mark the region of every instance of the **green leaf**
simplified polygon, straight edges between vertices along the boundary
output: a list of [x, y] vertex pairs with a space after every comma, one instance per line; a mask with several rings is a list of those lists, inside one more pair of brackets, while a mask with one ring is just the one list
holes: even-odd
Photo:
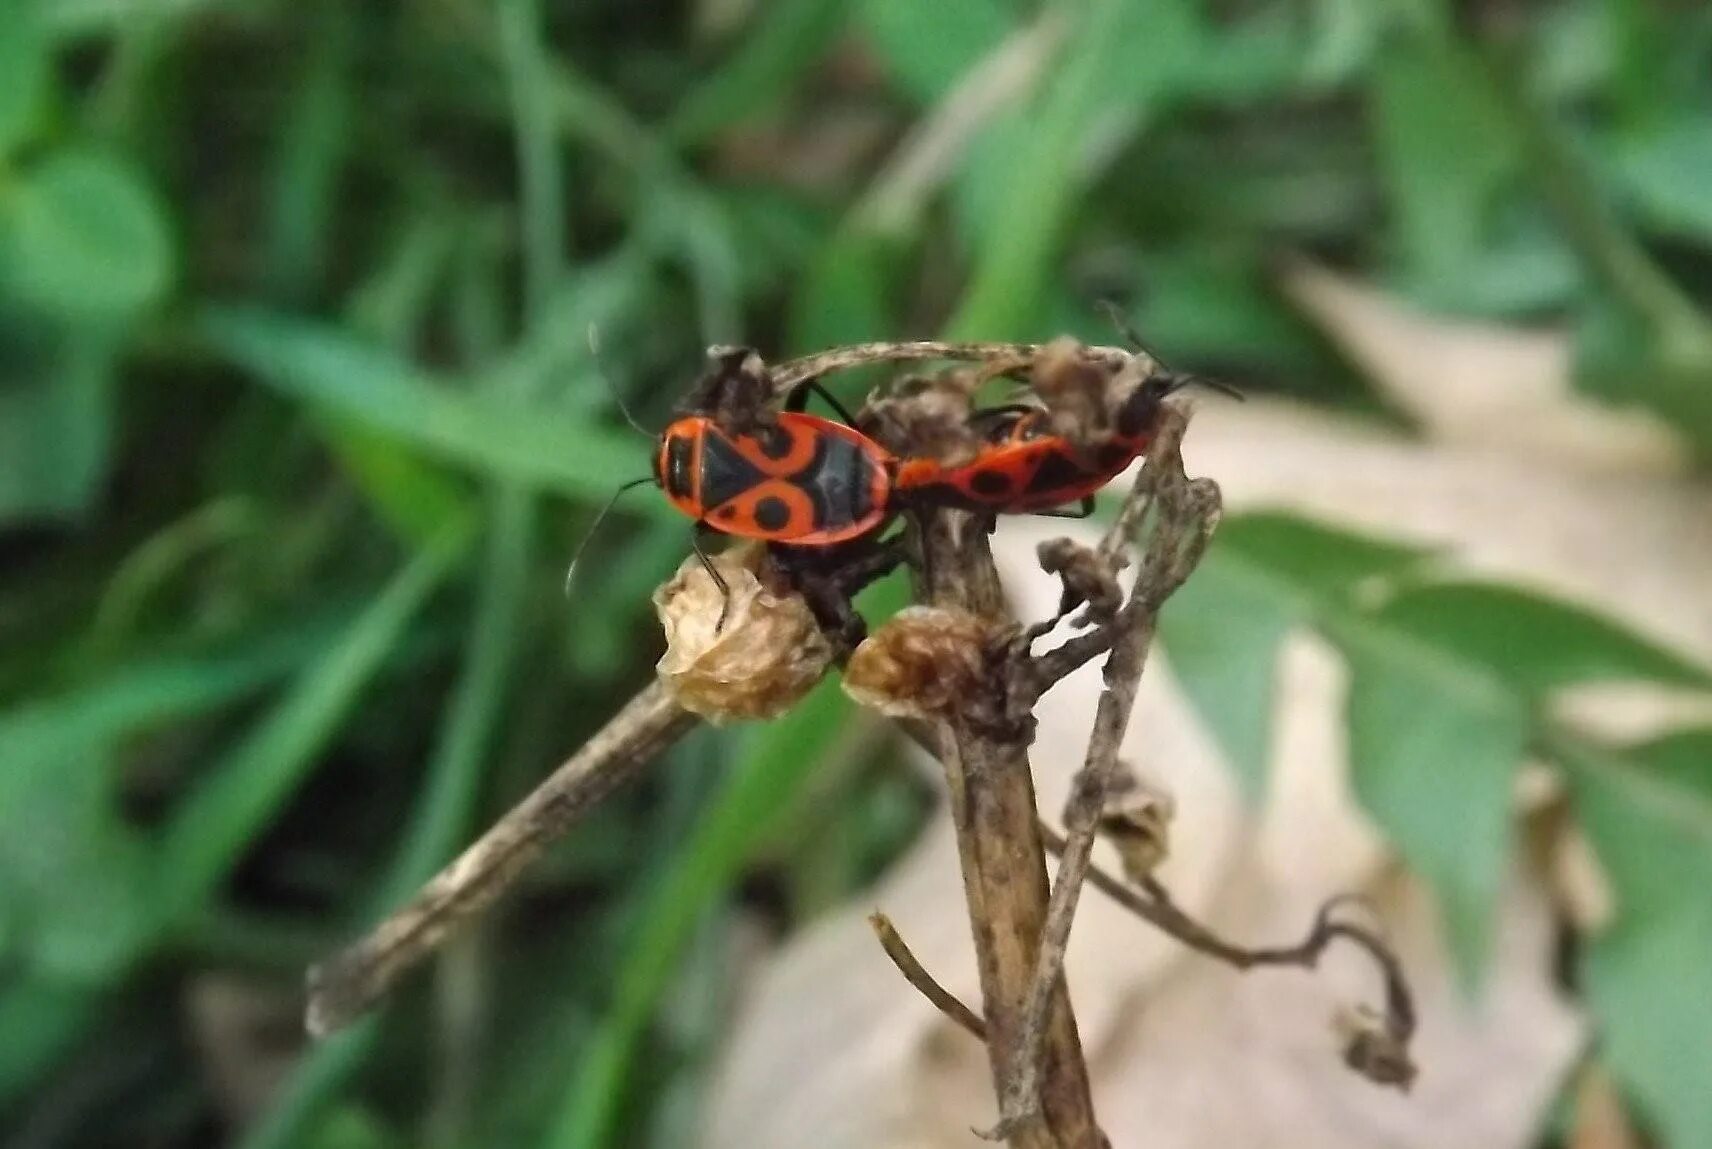
[[1693, 802], [1712, 802], [1712, 727], [1685, 729], [1663, 736], [1632, 751], [1632, 755], [1653, 775], [1672, 787], [1680, 790]]
[[1599, 1014], [1602, 1056], [1659, 1127], [1661, 1143], [1680, 1149], [1712, 1148], [1712, 1091], [1706, 1088], [1706, 1067], [1712, 1063], [1712, 984], [1707, 959], [1712, 947], [1712, 783], [1712, 731], [1700, 730], [1624, 753], [1566, 745], [1555, 748], [1570, 778], [1579, 816], [1614, 887], [1619, 915], [1613, 927], [1590, 942], [1583, 963], [1588, 993]]
[[1339, 617], [1352, 594], [1371, 580], [1404, 574], [1422, 564], [1426, 551], [1350, 533], [1284, 514], [1251, 513], [1224, 520], [1202, 565], [1167, 605], [1161, 619], [1161, 632], [1174, 672], [1204, 721], [1254, 795], [1261, 792], [1269, 754], [1274, 683], [1279, 646], [1290, 627], [1310, 624], [1324, 616]]
[[[440, 458], [497, 477], [515, 479], [590, 500], [609, 496], [619, 480], [646, 473], [648, 450], [634, 435], [619, 435], [563, 414], [450, 386], [394, 356], [350, 338], [333, 328], [255, 310], [216, 308], [202, 313], [199, 330], [219, 352], [289, 398], [311, 403]], [[631, 507], [664, 516], [675, 513], [661, 500], [637, 500]], [[599, 382], [590, 374], [580, 384], [598, 388]]]
[[125, 160], [101, 150], [68, 149], [53, 153], [39, 164], [19, 174], [10, 192], [9, 210], [0, 223], [0, 254], [5, 256], [4, 282], [17, 296], [51, 314], [74, 320], [104, 320], [124, 317], [156, 301], [167, 289], [173, 274], [174, 255], [164, 210], [143, 180]]
[[403, 637], [409, 624], [467, 551], [470, 537], [469, 523], [456, 524], [413, 558], [329, 650], [306, 670], [287, 696], [215, 767], [194, 793], [175, 808], [162, 840], [162, 859], [158, 909], [163, 926], [175, 926], [208, 899], [251, 841], [316, 764], [358, 702], [361, 693]]
[[1420, 547], [1372, 537], [1285, 513], [1256, 512], [1229, 517], [1220, 525], [1213, 544], [1213, 553], [1234, 554], [1266, 570], [1268, 574], [1315, 598], [1345, 599], [1371, 580], [1395, 577], [1414, 571], [1431, 558], [1431, 552]]
[[401, 540], [411, 546], [423, 546], [455, 520], [472, 518], [477, 514], [475, 501], [452, 477], [395, 442], [364, 427], [330, 419], [324, 435], [373, 508]]
[[863, 0], [857, 11], [859, 21], [895, 82], [920, 104], [931, 104], [945, 95], [967, 72], [1004, 39], [1015, 16], [1000, 0], [942, 0], [928, 5], [909, 0]]
[[105, 997], [86, 988], [66, 984], [26, 972], [0, 983], [0, 1032], [7, 1036], [0, 1044], [0, 1114], [12, 1110], [71, 1050], [100, 1017]]
[[98, 985], [111, 981], [134, 959], [149, 929], [154, 855], [139, 835], [120, 819], [112, 793], [110, 749], [97, 743], [65, 740], [57, 748], [59, 754], [12, 750], [6, 756], [16, 759], [0, 812], [0, 913], [20, 935], [25, 957], [36, 970], [60, 982]]
[[1274, 581], [1244, 563], [1223, 558], [1212, 553], [1167, 604], [1160, 618], [1160, 632], [1173, 674], [1254, 797], [1263, 791], [1269, 759], [1277, 663], [1282, 643], [1291, 626], [1301, 621], [1292, 596]]
[[33, 132], [50, 78], [50, 59], [46, 34], [40, 18], [36, 0], [0, 0], [0, 74], [7, 79], [0, 86], [0, 162]]
[[[1003, 118], [994, 125], [994, 135], [975, 150], [963, 174], [964, 202], [977, 206], [969, 225], [974, 245], [970, 285], [946, 330], [947, 338], [1004, 338], [1028, 334], [1042, 319], [1064, 240], [1089, 185], [1088, 150], [1100, 128], [1101, 155], [1109, 155], [1143, 125], [1146, 112], [1178, 83], [1184, 64], [1199, 47], [1198, 28], [1183, 0], [1095, 0], [1076, 9], [1080, 17], [1061, 56], [1047, 68], [1047, 82], [1024, 113]], [[999, 150], [990, 140], [1009, 135], [1012, 145]], [[1145, 45], [1146, 59], [1137, 63], [1136, 45]]]
[[57, 332], [40, 332], [40, 356], [27, 356], [14, 373], [0, 364], [0, 525], [16, 519], [75, 519], [86, 513], [100, 494], [108, 471], [113, 428], [112, 391], [112, 353], [105, 339], [92, 336], [79, 342]]
[[1489, 953], [1498, 895], [1509, 854], [1513, 779], [1529, 739], [1529, 713], [1518, 697], [1490, 672], [1395, 631], [1349, 618], [1326, 628], [1350, 662], [1351, 682], [1348, 704], [1349, 750], [1357, 796], [1413, 869], [1431, 884], [1442, 909], [1454, 958], [1466, 986], [1476, 986]]
[[[1317, 73], [1306, 74], [1311, 61], [1303, 57], [1311, 45], [1303, 44], [1302, 18], [1298, 12], [1273, 7], [1245, 19], [1222, 22], [1217, 31], [1208, 33], [1205, 54], [1196, 59], [1184, 81], [1193, 98], [1228, 106], [1249, 106], [1264, 100], [1274, 100], [1303, 88], [1309, 80], [1329, 85], [1338, 78], [1330, 73], [1343, 63], [1329, 53]], [[1324, 47], [1333, 52], [1343, 46], [1328, 44]]]
[[890, 291], [892, 243], [855, 224], [845, 224], [822, 247], [810, 267], [805, 287], [792, 298], [789, 327], [791, 347], [803, 352], [844, 343], [886, 338], [895, 330]]
[[294, 670], [327, 645], [349, 618], [344, 612], [294, 618], [288, 628], [246, 636], [219, 653], [163, 656], [139, 661], [112, 672], [99, 681], [51, 697], [29, 702], [0, 714], [0, 806], [10, 800], [7, 786], [24, 772], [23, 760], [32, 756], [65, 757], [71, 747], [114, 740], [226, 705]]
[[807, 72], [815, 68], [847, 18], [846, 6], [836, 0], [781, 0], [755, 9], [757, 26], [743, 31], [734, 54], [684, 98], [668, 121], [668, 133], [680, 145], [700, 143], [720, 130], [762, 110], [791, 106], [791, 90]]
[[234, 702], [304, 662], [334, 633], [324, 619], [298, 619], [288, 632], [249, 637], [222, 655], [149, 659], [114, 673], [96, 683], [0, 714], [0, 919], [8, 919], [35, 968], [59, 980], [100, 983], [112, 980], [138, 955], [152, 928], [154, 854], [121, 817], [114, 758], [119, 739]]
[[1449, 280], [1482, 250], [1500, 191], [1516, 170], [1517, 145], [1510, 139], [1503, 110], [1473, 60], [1443, 45], [1399, 37], [1393, 50], [1378, 61], [1371, 112], [1380, 168], [1394, 215], [1398, 244], [1414, 273], [1428, 279]]
[[1712, 245], [1712, 198], [1706, 191], [1712, 184], [1712, 113], [1686, 109], [1671, 120], [1621, 144], [1615, 156], [1615, 171], [1635, 206], [1658, 227]]
[[1315, 0], [1311, 10], [1309, 34], [1302, 63], [1303, 78], [1308, 86], [1324, 89], [1335, 88], [1357, 78], [1370, 67], [1380, 49], [1389, 24], [1393, 18], [1392, 11], [1385, 5], [1372, 4], [1364, 0]]
[[1693, 687], [1712, 686], [1712, 673], [1584, 609], [1506, 586], [1475, 583], [1446, 583], [1410, 589], [1390, 600], [1375, 614], [1378, 619], [1458, 657], [1482, 666], [1504, 679], [1510, 687], [1535, 697], [1566, 686], [1598, 681], [1643, 680]]
[[266, 243], [268, 278], [276, 294], [295, 299], [306, 295], [320, 282], [336, 232], [332, 225], [338, 208], [338, 185], [350, 150], [355, 120], [353, 113], [353, 19], [348, 6], [336, 3], [310, 6], [307, 58], [288, 86], [291, 98], [272, 160], [274, 166]]

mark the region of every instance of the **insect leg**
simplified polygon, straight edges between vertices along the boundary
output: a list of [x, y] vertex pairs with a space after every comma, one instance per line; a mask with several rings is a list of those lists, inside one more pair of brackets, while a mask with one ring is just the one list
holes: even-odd
[[1075, 509], [1057, 508], [1033, 512], [1038, 517], [1042, 517], [1079, 520], [1087, 518], [1092, 515], [1095, 508], [1095, 500], [1093, 495], [1081, 497]]
[[[722, 606], [715, 630], [716, 635], [722, 631], [728, 617], [731, 601], [731, 594], [729, 586], [700, 545], [700, 541], [692, 531], [691, 541], [693, 549], [703, 567], [720, 591], [722, 596]], [[705, 524], [698, 522], [694, 526], [701, 529]]]
[[841, 402], [816, 380], [810, 379], [799, 385], [788, 396], [784, 405], [785, 410], [791, 412], [800, 412], [805, 410], [810, 393], [817, 396], [833, 410], [846, 425], [854, 427], [856, 423], [855, 418]]

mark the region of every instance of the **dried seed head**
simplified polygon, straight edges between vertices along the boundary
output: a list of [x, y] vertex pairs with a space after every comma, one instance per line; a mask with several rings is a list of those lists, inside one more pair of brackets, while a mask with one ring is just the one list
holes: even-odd
[[1032, 376], [1032, 387], [1048, 408], [1053, 431], [1075, 444], [1092, 443], [1112, 431], [1114, 408], [1111, 404], [1108, 386], [1114, 374], [1112, 363], [1103, 358], [1090, 354], [1088, 349], [1072, 338], [1062, 337], [1045, 346], [1036, 359]]
[[728, 599], [695, 556], [686, 560], [674, 577], [655, 591], [653, 601], [666, 636], [667, 650], [656, 665], [658, 675], [681, 706], [714, 722], [775, 717], [789, 709], [821, 679], [834, 654], [809, 607], [799, 595], [764, 587], [754, 572], [763, 550], [753, 546], [733, 548], [710, 559], [730, 589]]
[[968, 427], [974, 376], [966, 371], [951, 371], [929, 376], [907, 376], [894, 382], [883, 395], [871, 397], [864, 410], [864, 423], [885, 446], [902, 454], [931, 458], [947, 465], [961, 465], [975, 458], [982, 443]]
[[983, 619], [964, 611], [915, 605], [898, 613], [855, 649], [843, 675], [844, 690], [856, 701], [893, 717], [942, 718], [963, 707], [984, 680], [991, 632]]
[[1126, 773], [1122, 776], [1129, 784], [1122, 789], [1109, 794], [1097, 824], [1097, 832], [1116, 847], [1125, 876], [1132, 882], [1139, 882], [1151, 875], [1169, 854], [1169, 828], [1175, 813], [1175, 799], [1169, 792], [1153, 783], [1135, 780], [1134, 776]]
[[1343, 1058], [1348, 1067], [1375, 1084], [1393, 1087], [1408, 1093], [1418, 1072], [1404, 1040], [1374, 1011], [1366, 1007], [1342, 1009], [1334, 1018], [1334, 1029], [1343, 1044]]
[[1128, 565], [1128, 554], [1121, 551], [1111, 559], [1104, 557], [1097, 549], [1085, 546], [1071, 539], [1062, 537], [1042, 542], [1037, 548], [1037, 556], [1043, 571], [1060, 576], [1064, 590], [1064, 600], [1067, 604], [1086, 603], [1096, 618], [1110, 618], [1121, 607], [1123, 596], [1115, 572]]

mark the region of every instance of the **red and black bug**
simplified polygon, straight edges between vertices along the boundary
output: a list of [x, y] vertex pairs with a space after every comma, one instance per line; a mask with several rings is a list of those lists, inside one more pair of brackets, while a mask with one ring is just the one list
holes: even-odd
[[847, 541], [876, 529], [889, 517], [894, 459], [878, 444], [848, 425], [789, 409], [750, 433], [733, 434], [704, 414], [681, 418], [662, 431], [654, 461], [654, 477], [671, 503], [692, 520], [728, 535], [811, 547]]
[[[722, 349], [714, 354], [714, 368], [682, 407], [686, 412], [657, 436], [650, 475], [622, 486], [612, 500], [630, 488], [653, 482], [695, 525], [733, 536], [793, 547], [827, 547], [857, 539], [881, 529], [893, 514], [892, 485], [898, 462], [888, 451], [849, 424], [855, 420], [812, 379], [793, 390], [780, 413], [765, 409], [770, 390], [745, 349]], [[819, 395], [845, 419], [842, 423], [803, 412], [810, 393]], [[697, 544], [696, 552], [722, 592], [729, 588]]]
[[1075, 503], [1082, 503], [1082, 514], [1091, 508], [1092, 496], [1146, 451], [1156, 433], [1164, 399], [1193, 379], [1163, 371], [1143, 382], [1117, 412], [1112, 431], [1099, 441], [1081, 447], [1052, 432], [1047, 411], [1033, 406], [1006, 406], [976, 412], [970, 424], [984, 443], [977, 455], [966, 463], [948, 465], [932, 459], [906, 459], [899, 464], [895, 484], [899, 499], [999, 513], [1043, 513]]

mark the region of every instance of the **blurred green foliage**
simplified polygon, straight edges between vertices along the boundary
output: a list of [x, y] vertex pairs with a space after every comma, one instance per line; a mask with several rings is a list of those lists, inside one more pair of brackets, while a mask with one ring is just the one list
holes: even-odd
[[[1372, 413], [1361, 379], [1281, 298], [1271, 272], [1280, 253], [1309, 250], [1442, 311], [1576, 323], [1585, 385], [1615, 403], [1653, 408], [1712, 453], [1712, 13], [1703, 4], [1613, 0], [1454, 4], [1444, 0], [866, 0], [651, 6], [460, 0], [403, 6], [272, 0], [0, 0], [0, 1123], [33, 1145], [204, 1144], [239, 1136], [247, 1146], [684, 1145], [719, 1029], [739, 894], [787, 927], [862, 887], [909, 837], [931, 798], [890, 764], [832, 688], [771, 726], [697, 734], [572, 837], [518, 898], [384, 1015], [296, 1061], [271, 1105], [240, 1125], [206, 1067], [264, 1051], [200, 1044], [209, 985], [294, 986], [304, 966], [400, 897], [591, 730], [650, 670], [649, 588], [683, 556], [686, 530], [660, 501], [638, 496], [592, 548], [574, 599], [560, 597], [564, 560], [602, 495], [645, 468], [643, 444], [617, 420], [583, 337], [599, 327], [605, 369], [646, 421], [660, 422], [710, 342], [750, 341], [777, 355], [869, 337], [1108, 338], [1091, 302], [1113, 296], [1173, 362]], [[1525, 752], [1560, 762], [1619, 893], [1620, 926], [1578, 955], [1604, 1051], [1650, 1128], [1675, 1147], [1712, 1146], [1712, 902], [1712, 731], [1629, 749], [1587, 745], [1553, 725], [1542, 697], [1565, 684], [1630, 678], [1705, 690], [1708, 674], [1569, 605], [1455, 578], [1419, 551], [1269, 515], [1233, 521], [1166, 621], [1177, 673], [1249, 779], [1261, 780], [1276, 651], [1290, 627], [1315, 626], [1350, 658], [1350, 736], [1362, 801], [1441, 897], [1465, 974], [1477, 984], [1510, 835], [1510, 784]], [[902, 602], [889, 583], [869, 595], [876, 614]]]

